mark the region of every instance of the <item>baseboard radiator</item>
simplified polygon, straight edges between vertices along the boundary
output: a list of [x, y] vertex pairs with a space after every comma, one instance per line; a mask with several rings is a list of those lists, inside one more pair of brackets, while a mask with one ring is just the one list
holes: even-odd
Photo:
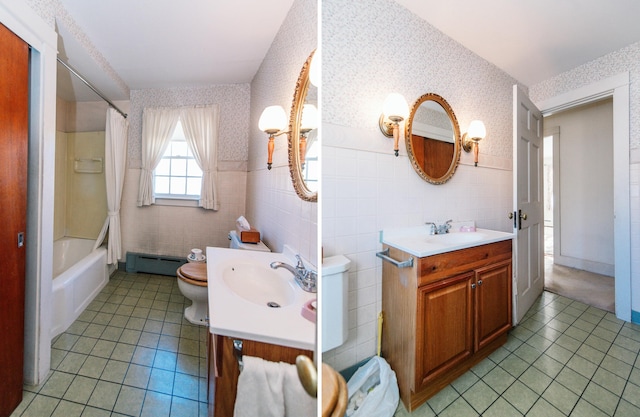
[[161, 275], [176, 276], [176, 270], [181, 266], [187, 262], [186, 258], [162, 255], [154, 255], [130, 252], [127, 252], [126, 259], [126, 272], [131, 273], [145, 273]]

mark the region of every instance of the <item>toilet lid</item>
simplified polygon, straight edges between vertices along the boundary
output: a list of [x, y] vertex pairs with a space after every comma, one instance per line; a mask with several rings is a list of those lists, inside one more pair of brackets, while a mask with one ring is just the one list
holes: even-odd
[[180, 273], [185, 277], [194, 280], [207, 282], [207, 269], [205, 263], [186, 263], [180, 267]]

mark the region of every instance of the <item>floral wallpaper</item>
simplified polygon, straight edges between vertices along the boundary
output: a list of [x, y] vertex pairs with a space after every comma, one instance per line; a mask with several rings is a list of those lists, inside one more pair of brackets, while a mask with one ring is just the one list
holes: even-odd
[[482, 119], [487, 127], [487, 140], [481, 144], [480, 152], [508, 159], [512, 157], [511, 114], [512, 86], [517, 81], [454, 41], [406, 9], [391, 0], [354, 1], [338, 0], [324, 0], [322, 6], [324, 23], [322, 29], [324, 62], [323, 69], [323, 120], [338, 125], [358, 127], [372, 131], [378, 130], [377, 122], [384, 99], [390, 92], [398, 92], [404, 95], [410, 105], [423, 94], [429, 92], [441, 95], [449, 102], [459, 120], [461, 131], [465, 132], [471, 120]]
[[193, 105], [220, 104], [220, 128], [219, 132], [218, 161], [246, 161], [248, 157], [248, 144], [250, 89], [248, 84], [231, 84], [229, 85], [217, 85], [201, 87], [190, 87], [163, 89], [131, 90], [131, 105], [128, 119], [130, 124], [129, 131], [129, 166], [133, 168], [139, 168], [141, 163], [142, 113], [145, 107], [177, 107]]

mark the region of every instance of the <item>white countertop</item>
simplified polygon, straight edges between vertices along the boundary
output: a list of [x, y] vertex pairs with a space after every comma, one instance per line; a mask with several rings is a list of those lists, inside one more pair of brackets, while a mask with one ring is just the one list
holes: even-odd
[[[316, 324], [301, 316], [302, 306], [307, 302], [317, 298], [317, 294], [305, 292], [295, 283], [292, 273], [282, 268], [274, 270], [269, 266], [272, 261], [283, 261], [295, 267], [295, 262], [282, 253], [248, 251], [225, 248], [206, 247], [209, 300], [209, 318], [210, 332], [214, 334], [251, 340], [278, 345], [311, 350], [315, 350], [316, 338]], [[272, 308], [249, 301], [235, 293], [223, 280], [222, 271], [229, 267], [235, 267], [244, 264], [267, 268], [292, 284], [294, 288], [294, 300], [291, 304], [278, 308]]]
[[459, 232], [455, 231], [441, 235], [429, 235], [430, 226], [425, 225], [414, 227], [382, 230], [380, 238], [381, 243], [394, 247], [417, 257], [424, 257], [452, 251], [496, 242], [515, 238], [514, 233], [509, 233], [485, 229], [478, 229], [474, 232]]

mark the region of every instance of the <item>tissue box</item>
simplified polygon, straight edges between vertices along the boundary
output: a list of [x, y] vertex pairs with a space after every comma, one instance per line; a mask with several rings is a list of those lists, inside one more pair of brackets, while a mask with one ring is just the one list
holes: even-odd
[[246, 243], [259, 243], [260, 241], [260, 232], [252, 227], [248, 230], [244, 230], [237, 228], [237, 233], [239, 237], [241, 242]]

